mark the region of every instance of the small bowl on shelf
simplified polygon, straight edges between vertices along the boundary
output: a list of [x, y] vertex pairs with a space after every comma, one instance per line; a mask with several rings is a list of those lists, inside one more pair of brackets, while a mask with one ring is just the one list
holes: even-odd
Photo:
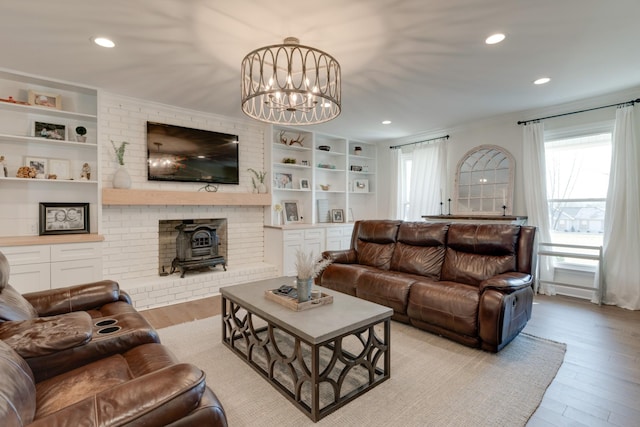
[[331, 147], [327, 145], [322, 145], [318, 146], [318, 149], [322, 151], [330, 151], [331, 149]]
[[326, 184], [319, 184], [322, 190], [325, 191], [329, 191], [330, 189], [330, 185], [328, 184], [324, 185]]

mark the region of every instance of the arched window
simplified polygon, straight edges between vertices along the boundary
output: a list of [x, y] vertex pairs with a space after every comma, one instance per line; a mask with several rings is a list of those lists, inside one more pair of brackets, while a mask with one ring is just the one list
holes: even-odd
[[[457, 166], [453, 213], [460, 214], [466, 213], [494, 215], [511, 214], [513, 205], [514, 157], [502, 147], [491, 145], [481, 145], [467, 152], [459, 162]], [[503, 206], [507, 207], [503, 211]]]

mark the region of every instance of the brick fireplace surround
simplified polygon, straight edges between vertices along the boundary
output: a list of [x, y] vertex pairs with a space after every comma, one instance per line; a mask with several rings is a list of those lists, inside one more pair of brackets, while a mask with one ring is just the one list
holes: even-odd
[[[167, 205], [147, 204], [143, 201], [122, 205], [106, 202], [103, 195], [99, 233], [103, 235], [103, 277], [118, 281], [131, 296], [137, 309], [145, 309], [198, 299], [217, 294], [220, 287], [273, 277], [277, 275], [277, 267], [264, 262], [264, 206], [269, 204], [269, 199], [265, 202], [243, 204], [242, 199], [251, 196], [251, 178], [246, 169], [264, 170], [264, 145], [268, 127], [253, 121], [236, 121], [195, 111], [104, 93], [100, 99], [100, 172], [103, 189], [111, 189], [113, 175], [118, 166], [110, 142], [128, 141], [124, 162], [132, 178], [132, 189], [150, 191], [139, 198], [148, 197], [154, 191], [173, 191], [190, 196], [198, 193], [201, 184], [151, 182], [147, 180], [146, 121], [152, 121], [235, 134], [239, 135], [240, 171], [240, 186], [220, 185], [220, 196], [228, 195], [234, 202], [212, 203], [185, 203], [178, 197], [164, 197], [161, 201]], [[227, 250], [227, 272], [220, 267], [204, 273], [188, 273], [181, 279], [179, 272], [163, 277], [158, 275], [159, 245], [159, 220], [207, 219], [208, 218], [227, 218], [228, 245]]]

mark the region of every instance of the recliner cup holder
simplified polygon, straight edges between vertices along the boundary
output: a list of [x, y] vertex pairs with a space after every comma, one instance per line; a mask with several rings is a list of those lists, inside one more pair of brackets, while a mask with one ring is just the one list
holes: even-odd
[[111, 326], [109, 327], [103, 328], [98, 330], [97, 333], [100, 334], [107, 334], [119, 331], [122, 328], [119, 326]]
[[115, 319], [106, 319], [96, 322], [95, 325], [97, 327], [101, 327], [115, 324], [118, 321]]

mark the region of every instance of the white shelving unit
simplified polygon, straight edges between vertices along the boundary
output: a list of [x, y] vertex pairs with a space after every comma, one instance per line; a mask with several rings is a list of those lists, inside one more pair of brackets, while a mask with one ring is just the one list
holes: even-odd
[[[99, 279], [102, 275], [100, 254], [102, 238], [99, 234], [100, 202], [98, 128], [98, 94], [96, 89], [20, 73], [0, 68], [0, 100], [0, 127], [0, 155], [5, 157], [0, 172], [0, 248], [9, 258], [15, 283], [30, 283], [30, 279], [37, 279], [32, 285], [40, 289], [61, 286], [76, 278]], [[53, 203], [60, 202], [89, 203], [89, 218], [90, 234], [78, 240], [78, 235], [39, 236], [40, 202]], [[36, 131], [36, 123], [54, 125], [60, 130], [64, 125], [64, 132], [59, 132], [62, 139], [49, 139]], [[27, 166], [32, 162], [42, 166], [37, 178], [19, 178], [15, 175], [20, 167]], [[44, 95], [55, 101], [54, 107], [27, 104], [30, 93]], [[77, 142], [75, 128], [81, 126], [87, 130], [85, 142]], [[84, 164], [90, 167], [89, 180], [81, 179]], [[36, 254], [31, 258], [22, 254]], [[7, 102], [10, 98], [16, 102]]]
[[[274, 204], [289, 200], [297, 200], [302, 224], [320, 224], [332, 222], [331, 211], [337, 209], [342, 209], [344, 222], [372, 217], [376, 211], [376, 180], [377, 152], [375, 144], [368, 143], [297, 129], [281, 127], [274, 127], [272, 132], [271, 157], [271, 187]], [[270, 214], [266, 216], [266, 225], [281, 225], [277, 213], [271, 209]], [[356, 152], [355, 147], [361, 148]]]

